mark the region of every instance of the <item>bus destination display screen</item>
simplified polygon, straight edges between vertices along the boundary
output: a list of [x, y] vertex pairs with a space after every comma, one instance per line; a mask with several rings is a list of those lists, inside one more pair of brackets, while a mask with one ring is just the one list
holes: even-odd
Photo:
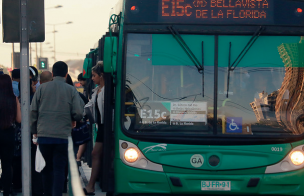
[[273, 0], [159, 0], [159, 10], [161, 10], [158, 17], [160, 22], [175, 22], [204, 23], [231, 23], [254, 24], [268, 24], [273, 22], [274, 15], [273, 8], [274, 10]]
[[126, 9], [125, 22], [128, 24], [184, 24], [229, 25], [277, 25], [298, 26], [302, 27], [304, 24], [304, 1], [282, 0], [126, 0]]
[[184, 24], [229, 25], [277, 25], [298, 26], [302, 27], [304, 24], [304, 1], [284, 0], [126, 0], [125, 22], [128, 24]]

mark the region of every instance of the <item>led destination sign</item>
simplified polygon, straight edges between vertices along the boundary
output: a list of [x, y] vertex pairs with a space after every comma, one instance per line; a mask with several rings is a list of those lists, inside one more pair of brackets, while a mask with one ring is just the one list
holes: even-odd
[[218, 25], [282, 25], [304, 27], [304, 1], [284, 0], [126, 0], [125, 9], [126, 7], [125, 18], [125, 24], [164, 24], [168, 25], [173, 24], [195, 24]]
[[226, 21], [232, 21], [237, 24], [238, 22], [251, 24], [252, 23], [268, 23], [273, 21], [273, 0], [161, 0], [161, 5], [159, 5], [161, 8], [161, 14], [158, 19], [164, 21], [183, 21], [187, 20], [194, 22], [209, 22], [211, 23], [219, 21], [223, 22]]

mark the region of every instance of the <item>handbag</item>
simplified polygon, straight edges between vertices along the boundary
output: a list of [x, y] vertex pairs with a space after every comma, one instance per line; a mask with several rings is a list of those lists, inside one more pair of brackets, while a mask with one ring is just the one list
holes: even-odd
[[72, 129], [72, 139], [74, 144], [77, 145], [81, 145], [85, 143], [86, 143], [91, 140], [91, 137], [89, 129], [87, 124], [86, 121], [82, 122], [82, 121], [77, 123], [80, 125], [78, 126], [77, 127]]

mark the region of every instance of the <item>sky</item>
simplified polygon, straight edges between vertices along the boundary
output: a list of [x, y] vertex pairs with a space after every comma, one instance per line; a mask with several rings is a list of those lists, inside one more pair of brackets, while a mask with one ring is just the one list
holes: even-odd
[[[64, 61], [66, 60], [85, 59], [85, 54], [89, 52], [107, 30], [108, 26], [111, 8], [115, 6], [118, 0], [45, 0], [45, 24], [60, 24], [55, 26], [57, 33], [55, 33], [56, 59]], [[40, 55], [40, 45], [42, 45], [42, 57], [47, 57], [49, 60], [49, 65], [54, 63], [53, 55], [54, 57], [54, 40], [53, 25], [45, 25], [45, 40], [42, 44], [37, 43], [38, 58]], [[1, 35], [0, 49], [0, 65], [3, 65], [7, 67], [11, 67], [11, 63], [12, 43], [3, 43], [2, 37]], [[35, 52], [36, 44], [31, 42], [32, 54], [32, 64], [35, 64], [36, 50]], [[20, 52], [20, 44], [15, 44], [15, 52]], [[2, 0], [0, 0], [1, 6], [0, 11], [2, 20]], [[1, 22], [0, 35], [2, 34], [2, 21]], [[58, 5], [64, 6], [60, 8], [53, 8]], [[70, 24], [62, 24], [70, 21], [73, 22]]]

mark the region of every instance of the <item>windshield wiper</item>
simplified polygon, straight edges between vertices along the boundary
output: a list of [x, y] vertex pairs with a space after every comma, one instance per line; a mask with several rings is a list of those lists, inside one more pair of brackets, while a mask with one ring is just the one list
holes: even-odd
[[245, 56], [252, 46], [254, 44], [261, 34], [265, 29], [265, 27], [260, 26], [259, 28], [254, 34], [248, 42], [244, 48], [232, 64], [231, 66], [231, 41], [229, 44], [229, 51], [228, 68], [227, 86], [227, 93], [226, 97], [228, 98], [229, 91], [230, 73], [232, 70], [233, 72]]
[[175, 39], [179, 44], [196, 67], [199, 73], [202, 74], [202, 95], [204, 98], [204, 51], [203, 47], [204, 45], [202, 41], [202, 65], [192, 51], [181, 36], [177, 30], [172, 26], [168, 26], [168, 28]]
[[193, 53], [189, 47], [179, 33], [173, 26], [168, 26], [168, 28], [173, 36], [183, 49], [190, 59], [194, 64], [197, 68], [198, 72], [202, 74], [204, 70], [203, 64], [202, 66], [199, 61]]

